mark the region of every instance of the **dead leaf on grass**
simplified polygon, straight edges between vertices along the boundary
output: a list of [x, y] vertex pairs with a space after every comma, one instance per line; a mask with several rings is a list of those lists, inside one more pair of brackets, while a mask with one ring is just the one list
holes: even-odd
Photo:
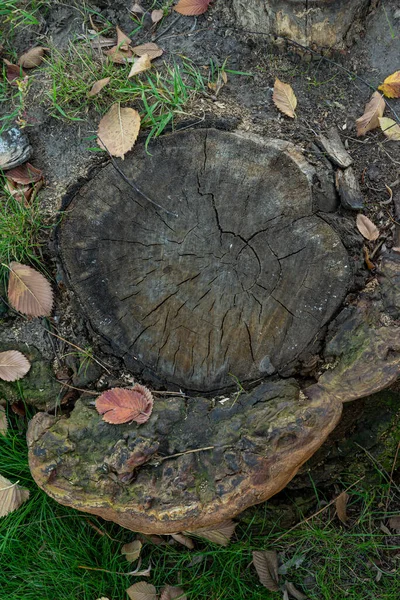
[[15, 262], [11, 262], [9, 266], [10, 272], [8, 287], [8, 298], [10, 303], [15, 310], [29, 316], [49, 316], [53, 306], [53, 292], [50, 284], [43, 275], [31, 267]]
[[[0, 435], [6, 436], [5, 435], [7, 434], [8, 426], [7, 416], [5, 410], [4, 406], [0, 406]], [[1, 359], [1, 354], [0, 356], [0, 361]]]
[[344, 524], [346, 524], [348, 519], [347, 512], [347, 504], [349, 497], [349, 496], [346, 492], [342, 492], [336, 499], [335, 502], [335, 506], [337, 515], [340, 521]]
[[144, 54], [144, 55], [137, 59], [133, 65], [130, 72], [128, 76], [128, 79], [141, 73], [151, 68], [152, 64], [148, 54]]
[[138, 540], [137, 539], [129, 543], [124, 545], [121, 549], [121, 553], [125, 555], [128, 562], [134, 562], [139, 558], [141, 551], [142, 547], [142, 543]]
[[359, 231], [364, 238], [370, 241], [374, 241], [378, 238], [380, 234], [378, 229], [370, 219], [361, 213], [357, 215], [356, 224]]
[[151, 19], [154, 24], [157, 24], [163, 18], [164, 14], [163, 10], [159, 9], [156, 9], [151, 12]]
[[123, 388], [113, 388], [105, 392], [97, 399], [95, 404], [98, 412], [103, 415], [103, 420], [112, 424], [120, 424], [133, 421], [139, 424], [145, 423], [150, 417], [153, 406], [153, 397], [150, 391], [144, 386], [137, 384], [132, 389]]
[[176, 533], [174, 534], [170, 534], [173, 539], [179, 543], [183, 545], [189, 549], [194, 549], [195, 546], [193, 541], [189, 538], [181, 533]]
[[43, 173], [41, 170], [34, 167], [28, 162], [26, 162], [19, 166], [9, 170], [5, 173], [6, 177], [14, 182], [19, 184], [26, 185], [40, 181], [43, 177]]
[[6, 66], [6, 78], [8, 82], [12, 85], [16, 85], [17, 80], [25, 78], [27, 75], [23, 70], [21, 66], [12, 63], [6, 59], [2, 59]]
[[32, 48], [25, 53], [20, 56], [18, 63], [21, 67], [28, 69], [34, 68], [38, 66], [42, 63], [44, 57], [44, 53], [50, 49], [46, 47], [39, 46]]
[[307, 596], [296, 588], [293, 583], [286, 581], [285, 582], [285, 588], [290, 596], [291, 596], [297, 600], [307, 600]]
[[100, 121], [98, 129], [98, 142], [99, 146], [114, 156], [123, 158], [126, 153], [133, 147], [139, 133], [140, 127], [140, 116], [138, 112], [131, 108], [121, 108], [120, 103], [115, 103]]
[[100, 80], [96, 81], [93, 85], [91, 89], [88, 93], [88, 97], [92, 97], [96, 95], [109, 83], [111, 79], [110, 77], [107, 77]]
[[31, 365], [27, 358], [20, 352], [15, 350], [10, 350], [8, 351], [0, 352], [0, 379], [11, 382], [18, 380], [25, 376], [30, 369]]
[[367, 132], [379, 127], [379, 118], [383, 115], [386, 105], [383, 96], [376, 91], [372, 94], [371, 98], [365, 107], [364, 114], [356, 120], [357, 136], [364, 136]]
[[400, 126], [393, 120], [389, 118], [385, 117], [379, 118], [379, 122], [381, 129], [386, 137], [387, 137], [391, 140], [396, 141], [400, 141]]
[[4, 517], [18, 508], [29, 498], [29, 492], [27, 489], [23, 488], [16, 483], [10, 483], [12, 482], [0, 475], [0, 517]]
[[150, 60], [154, 60], [155, 58], [159, 57], [163, 54], [163, 50], [156, 44], [152, 42], [146, 43], [132, 48], [133, 52], [138, 56], [142, 56], [147, 54], [149, 56]]
[[117, 26], [116, 25], [117, 41], [117, 46], [122, 50], [127, 50], [131, 42], [130, 38]]
[[111, 61], [116, 64], [125, 64], [132, 59], [133, 53], [130, 47], [125, 50], [116, 46], [104, 51], [104, 54], [108, 56]]
[[160, 600], [187, 600], [187, 597], [184, 591], [179, 587], [172, 586], [168, 585], [166, 585], [162, 591], [161, 593]]
[[127, 589], [126, 588], [126, 592], [131, 600], [157, 600], [157, 595], [156, 588], [151, 584], [142, 581], [138, 583], [134, 584]]
[[400, 70], [395, 72], [386, 78], [383, 83], [378, 88], [378, 90], [382, 91], [385, 96], [389, 98], [400, 98]]
[[227, 546], [236, 528], [237, 524], [231, 520], [227, 520], [217, 526], [213, 528], [201, 529], [197, 530], [192, 534], [200, 537], [222, 546]]
[[278, 559], [276, 551], [253, 551], [253, 563], [256, 569], [261, 584], [269, 590], [272, 591], [279, 591], [278, 581], [279, 577], [278, 572]]
[[278, 109], [283, 113], [291, 118], [296, 118], [295, 110], [297, 106], [297, 99], [292, 88], [289, 84], [284, 83], [277, 78], [274, 83], [273, 100]]
[[131, 12], [135, 14], [145, 14], [146, 11], [145, 10], [140, 4], [135, 2], [129, 10]]
[[206, 12], [210, 4], [211, 0], [179, 0], [179, 2], [174, 6], [174, 10], [180, 14], [187, 16], [195, 16], [200, 15]]
[[389, 517], [388, 523], [389, 527], [397, 532], [400, 532], [400, 515], [398, 516], [394, 516], [390, 518]]

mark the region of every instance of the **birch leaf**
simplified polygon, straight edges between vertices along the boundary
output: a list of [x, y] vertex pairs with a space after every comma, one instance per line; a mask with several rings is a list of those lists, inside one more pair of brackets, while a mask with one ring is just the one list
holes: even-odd
[[273, 95], [273, 100], [278, 109], [283, 113], [291, 118], [295, 118], [295, 110], [297, 106], [297, 99], [292, 88], [289, 84], [284, 83], [277, 78], [275, 81]]
[[150, 418], [153, 406], [153, 397], [150, 391], [144, 386], [137, 384], [132, 389], [121, 388], [113, 388], [105, 392], [97, 398], [95, 405], [98, 412], [103, 415], [103, 420], [112, 424], [120, 424], [132, 421], [142, 424]]
[[216, 526], [212, 528], [202, 529], [196, 530], [192, 534], [208, 540], [216, 544], [223, 546], [227, 546], [235, 530], [237, 524], [231, 520], [227, 520]]
[[109, 83], [111, 79], [110, 77], [107, 77], [102, 79], [95, 82], [92, 87], [88, 94], [89, 97], [92, 97], [96, 95]]
[[172, 586], [168, 585], [166, 585], [162, 591], [161, 593], [160, 600], [187, 600], [187, 597], [183, 590], [179, 587]]
[[364, 238], [370, 241], [374, 241], [378, 238], [380, 234], [378, 229], [374, 223], [370, 219], [361, 213], [357, 215], [356, 224], [359, 231]]
[[146, 582], [141, 581], [141, 582], [134, 584], [127, 589], [126, 592], [131, 600], [157, 600], [157, 594], [156, 589], [153, 585]]
[[137, 59], [133, 65], [130, 72], [128, 76], [128, 78], [130, 78], [139, 74], [149, 69], [152, 65], [148, 54], [144, 54], [144, 55]]
[[261, 584], [269, 590], [272, 591], [279, 591], [278, 580], [279, 577], [278, 572], [278, 562], [277, 553], [274, 551], [253, 551], [253, 563], [256, 569]]
[[30, 369], [31, 365], [27, 358], [20, 352], [15, 350], [10, 350], [8, 351], [0, 352], [0, 379], [11, 382], [20, 379], [25, 376]]
[[395, 72], [386, 78], [383, 83], [378, 88], [378, 90], [382, 91], [385, 96], [389, 98], [400, 98], [400, 70]]
[[139, 558], [141, 551], [142, 547], [142, 543], [138, 540], [137, 539], [129, 543], [124, 545], [121, 550], [121, 553], [125, 555], [127, 561], [130, 562], [134, 562]]
[[120, 103], [115, 103], [108, 112], [104, 115], [99, 124], [98, 131], [98, 143], [101, 148], [109, 151], [111, 155], [123, 158], [126, 153], [133, 147], [139, 133], [140, 127], [140, 116], [138, 112], [131, 108], [121, 108]]
[[371, 97], [370, 101], [366, 104], [365, 108], [364, 113], [361, 117], [356, 120], [357, 136], [363, 136], [369, 131], [379, 127], [379, 118], [383, 115], [385, 108], [385, 102], [382, 95], [378, 92], [374, 92]]
[[192, 540], [186, 536], [181, 533], [176, 533], [174, 534], [170, 534], [173, 539], [179, 543], [183, 545], [189, 549], [194, 549], [194, 544]]
[[50, 284], [43, 275], [31, 267], [15, 262], [11, 262], [9, 266], [10, 274], [8, 288], [8, 298], [10, 303], [14, 309], [23, 314], [36, 317], [50, 315], [53, 304], [53, 292]]
[[5, 172], [6, 177], [16, 183], [25, 185], [36, 182], [40, 181], [43, 177], [43, 173], [41, 170], [34, 167], [28, 162], [18, 166]]
[[383, 117], [379, 118], [379, 122], [381, 129], [386, 137], [387, 137], [391, 140], [396, 141], [400, 141], [400, 126], [393, 120], [389, 118]]
[[23, 488], [16, 483], [13, 483], [4, 477], [0, 475], [0, 517], [4, 517], [21, 506], [21, 504], [27, 500], [29, 496], [29, 492], [27, 489]]

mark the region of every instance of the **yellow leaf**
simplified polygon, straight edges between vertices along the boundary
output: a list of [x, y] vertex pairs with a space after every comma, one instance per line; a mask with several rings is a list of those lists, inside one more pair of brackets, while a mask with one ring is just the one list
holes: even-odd
[[400, 70], [395, 72], [386, 78], [383, 83], [378, 88], [378, 90], [382, 91], [385, 96], [389, 98], [400, 98]]
[[122, 158], [133, 146], [139, 133], [140, 127], [140, 116], [138, 112], [131, 108], [121, 108], [120, 103], [115, 103], [108, 112], [104, 115], [99, 124], [98, 131], [98, 143], [100, 147], [108, 151], [111, 155]]
[[148, 54], [144, 54], [144, 55], [137, 59], [133, 65], [130, 72], [128, 76], [128, 78], [130, 78], [139, 74], [147, 70], [152, 67], [151, 61]]
[[389, 118], [383, 117], [379, 118], [379, 122], [381, 129], [386, 137], [387, 137], [391, 140], [396, 141], [400, 141], [400, 126], [393, 120]]
[[374, 92], [365, 107], [364, 113], [361, 117], [356, 120], [357, 136], [363, 136], [369, 131], [379, 127], [379, 118], [383, 115], [385, 107], [385, 102], [382, 96], [379, 92]]
[[278, 109], [283, 113], [291, 118], [295, 118], [295, 110], [297, 106], [297, 99], [292, 88], [289, 84], [284, 83], [277, 78], [274, 85], [273, 100]]

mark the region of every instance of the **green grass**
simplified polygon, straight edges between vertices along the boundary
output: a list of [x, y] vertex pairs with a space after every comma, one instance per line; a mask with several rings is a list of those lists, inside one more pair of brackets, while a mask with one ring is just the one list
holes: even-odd
[[[307, 593], [309, 600], [395, 600], [400, 597], [400, 580], [394, 571], [400, 550], [399, 536], [387, 535], [379, 528], [384, 516], [388, 487], [384, 482], [364, 490], [359, 484], [352, 489], [348, 511], [353, 525], [348, 527], [341, 526], [331, 508], [290, 532], [282, 529], [266, 505], [257, 511], [253, 522], [238, 525], [233, 542], [225, 549], [202, 541], [196, 541], [196, 549], [191, 551], [179, 545], [156, 546], [145, 542], [142, 552], [142, 568], [152, 565], [150, 578], [120, 575], [134, 569], [121, 555], [122, 544], [132, 540], [135, 535], [115, 525], [59, 505], [37, 488], [30, 475], [27, 463], [27, 451], [23, 427], [16, 422], [14, 417], [14, 431], [0, 438], [0, 474], [30, 489], [31, 497], [20, 509], [0, 520], [0, 554], [1, 558], [0, 581], [1, 597], [10, 600], [95, 600], [102, 596], [115, 600], [126, 599], [125, 588], [142, 579], [152, 583], [159, 589], [167, 583], [183, 586], [190, 600], [265, 600], [282, 597], [281, 592], [273, 594], [259, 584], [254, 568], [250, 564], [252, 551], [256, 549], [276, 549], [282, 563], [287, 565], [287, 573], [281, 576], [281, 581], [288, 580]], [[89, 523], [95, 524], [105, 535], [99, 533]], [[308, 581], [313, 586], [305, 590], [304, 583]], [[379, 570], [383, 572], [381, 579], [377, 578]], [[397, 490], [392, 485], [391, 496]]]

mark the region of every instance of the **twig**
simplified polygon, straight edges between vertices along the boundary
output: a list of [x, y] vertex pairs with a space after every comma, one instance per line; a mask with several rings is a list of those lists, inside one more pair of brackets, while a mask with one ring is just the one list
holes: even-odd
[[214, 449], [216, 447], [214, 446], [208, 446], [210, 447], [205, 447], [197, 449], [190, 450], [183, 452], [175, 454], [157, 458], [157, 462], [162, 462], [168, 459], [173, 458], [192, 453], [196, 453], [208, 450]]
[[101, 394], [101, 392], [95, 392], [81, 388], [71, 385], [66, 382], [61, 381], [57, 379], [54, 379], [61, 385], [67, 387], [74, 390], [83, 392], [87, 394], [97, 396]]
[[390, 495], [391, 487], [393, 480], [393, 475], [395, 468], [399, 451], [400, 449], [400, 442], [399, 440], [396, 451], [391, 470], [389, 484], [385, 508], [385, 513], [387, 513], [390, 500]]

